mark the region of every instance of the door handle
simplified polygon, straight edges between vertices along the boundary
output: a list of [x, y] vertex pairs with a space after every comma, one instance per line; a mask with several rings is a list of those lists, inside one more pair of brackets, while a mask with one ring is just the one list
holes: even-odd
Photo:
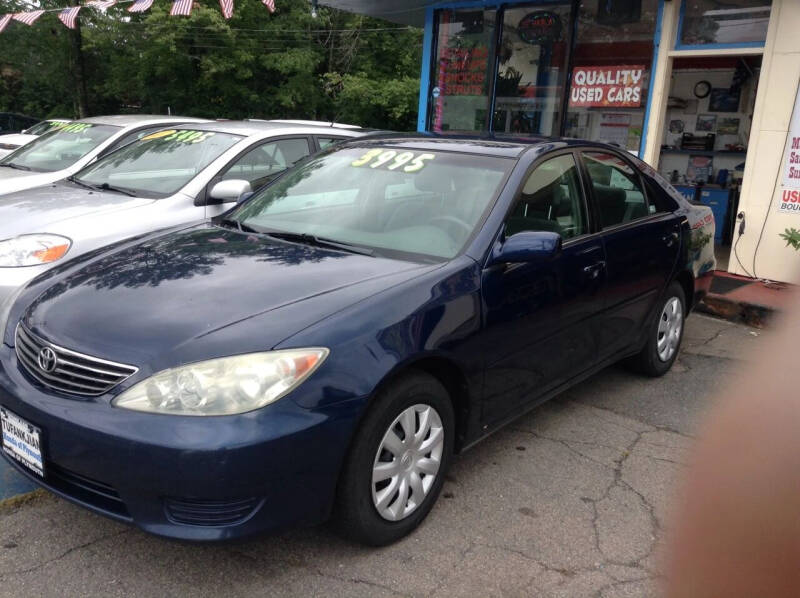
[[662, 238], [663, 242], [668, 246], [666, 247], [670, 247], [679, 240], [679, 235], [676, 231], [671, 233], [663, 236]]
[[600, 261], [596, 263], [583, 268], [584, 273], [588, 276], [590, 280], [595, 280], [600, 277], [601, 272], [605, 269], [606, 263], [605, 261]]

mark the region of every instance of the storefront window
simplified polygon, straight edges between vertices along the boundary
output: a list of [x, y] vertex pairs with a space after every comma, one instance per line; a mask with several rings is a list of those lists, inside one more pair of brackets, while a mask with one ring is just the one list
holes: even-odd
[[578, 25], [569, 92], [568, 109], [564, 134], [568, 136], [612, 143], [635, 152], [639, 150], [643, 127], [654, 47], [655, 24], [657, 20], [658, 0], [647, 0], [611, 3], [604, 0], [582, 0], [578, 10]]
[[450, 131], [479, 131], [487, 129], [490, 100], [489, 93], [494, 61], [490, 57], [495, 33], [496, 10], [442, 10], [437, 12], [438, 32], [430, 101], [430, 117], [431, 130], [435, 132]]
[[761, 44], [765, 42], [771, 7], [771, 0], [684, 0], [685, 4], [681, 23], [679, 45], [736, 44]]
[[539, 135], [558, 135], [560, 131], [569, 44], [570, 4], [537, 4], [529, 6], [508, 8], [504, 11], [502, 39], [498, 50], [499, 66], [496, 83], [496, 96], [493, 131]]

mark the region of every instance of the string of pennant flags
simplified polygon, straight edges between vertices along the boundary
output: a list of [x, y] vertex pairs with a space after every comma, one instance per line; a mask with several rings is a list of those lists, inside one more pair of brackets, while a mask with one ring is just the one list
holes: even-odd
[[[46, 12], [58, 12], [58, 18], [68, 29], [75, 29], [79, 13], [82, 8], [90, 7], [103, 12], [116, 5], [130, 4], [127, 11], [131, 13], [144, 13], [152, 7], [154, 0], [89, 0], [83, 4], [71, 7], [52, 9], [43, 9], [7, 14], [0, 16], [0, 34], [4, 31], [12, 20], [31, 26]], [[169, 15], [174, 16], [190, 16], [196, 0], [173, 0]], [[234, 0], [219, 0], [220, 7], [223, 17], [227, 20], [233, 16], [234, 8]], [[275, 12], [275, 0], [261, 0], [271, 14]]]

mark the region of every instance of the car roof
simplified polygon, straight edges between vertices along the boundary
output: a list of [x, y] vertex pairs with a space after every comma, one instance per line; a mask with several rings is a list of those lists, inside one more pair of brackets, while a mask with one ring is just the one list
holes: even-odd
[[205, 122], [199, 125], [182, 125], [181, 129], [190, 126], [194, 129], [247, 136], [257, 135], [267, 133], [281, 133], [285, 132], [295, 134], [321, 134], [326, 133], [336, 136], [346, 136], [350, 137], [366, 133], [361, 129], [339, 129], [327, 126], [287, 123], [274, 121], [262, 121], [248, 120], [244, 121], [230, 120]]
[[579, 139], [539, 136], [522, 137], [514, 135], [494, 134], [473, 135], [467, 134], [419, 133], [414, 134], [376, 133], [349, 142], [348, 145], [389, 145], [411, 149], [434, 151], [449, 151], [461, 153], [517, 158], [530, 149], [545, 150], [553, 150], [572, 146], [593, 147], [615, 150], [627, 154], [626, 149], [601, 143]]
[[75, 122], [124, 127], [137, 125], [158, 124], [161, 122], [167, 123], [188, 122], [208, 122], [204, 119], [179, 116], [157, 115], [113, 115], [92, 117], [81, 119]]

